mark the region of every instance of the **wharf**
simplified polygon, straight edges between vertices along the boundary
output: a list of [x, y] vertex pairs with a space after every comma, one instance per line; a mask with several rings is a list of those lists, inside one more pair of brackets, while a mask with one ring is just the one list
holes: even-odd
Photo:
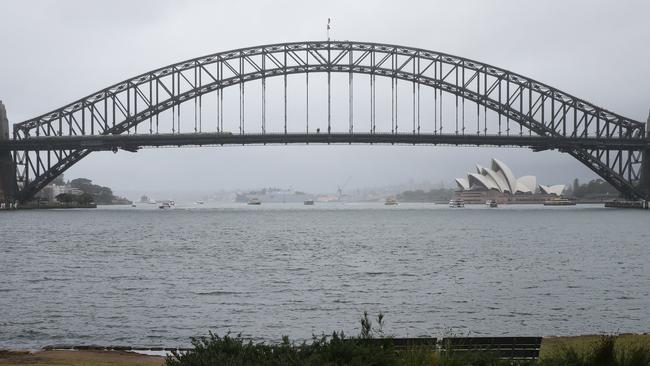
[[631, 201], [619, 200], [610, 201], [605, 203], [605, 207], [610, 208], [624, 208], [645, 209], [649, 209], [650, 201], [645, 200]]

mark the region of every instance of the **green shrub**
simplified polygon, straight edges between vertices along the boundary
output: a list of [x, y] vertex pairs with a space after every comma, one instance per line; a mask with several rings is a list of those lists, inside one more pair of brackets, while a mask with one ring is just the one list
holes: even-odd
[[360, 338], [346, 338], [343, 333], [334, 332], [331, 336], [314, 337], [311, 343], [292, 344], [286, 336], [280, 344], [270, 345], [245, 340], [239, 335], [232, 338], [229, 333], [223, 337], [210, 333], [209, 337], [193, 338], [192, 343], [194, 349], [188, 352], [174, 352], [166, 358], [166, 366], [196, 366], [219, 365], [235, 366], [244, 365], [276, 366], [305, 365], [340, 365], [363, 366], [367, 365], [384, 366], [400, 365], [396, 354], [392, 349], [392, 343], [388, 340], [384, 343], [377, 344], [365, 342]]
[[211, 332], [207, 337], [192, 338], [193, 349], [186, 352], [174, 352], [166, 358], [166, 366], [290, 366], [496, 366], [650, 366], [650, 347], [643, 345], [616, 346], [616, 336], [604, 336], [587, 348], [579, 349], [572, 346], [560, 346], [554, 353], [539, 360], [516, 360], [500, 359], [497, 354], [484, 351], [437, 352], [429, 347], [424, 346], [395, 350], [392, 338], [384, 336], [384, 317], [381, 313], [373, 323], [365, 312], [360, 320], [361, 330], [359, 337], [346, 337], [343, 332], [335, 332], [331, 335], [313, 336], [310, 342], [293, 343], [285, 335], [279, 344], [256, 343], [243, 339], [241, 335], [233, 336], [229, 333], [222, 337]]

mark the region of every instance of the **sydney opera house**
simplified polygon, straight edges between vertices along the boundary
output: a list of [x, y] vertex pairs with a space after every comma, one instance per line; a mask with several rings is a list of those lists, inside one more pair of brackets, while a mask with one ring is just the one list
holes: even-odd
[[466, 178], [456, 178], [456, 182], [458, 186], [455, 197], [469, 203], [485, 203], [486, 200], [495, 200], [500, 203], [531, 203], [540, 202], [552, 196], [560, 196], [565, 189], [565, 185], [555, 185], [549, 186], [538, 184], [535, 176], [528, 175], [517, 178], [513, 173], [510, 168], [501, 161], [496, 159], [492, 159], [490, 169], [477, 164], [475, 173], [469, 173]]

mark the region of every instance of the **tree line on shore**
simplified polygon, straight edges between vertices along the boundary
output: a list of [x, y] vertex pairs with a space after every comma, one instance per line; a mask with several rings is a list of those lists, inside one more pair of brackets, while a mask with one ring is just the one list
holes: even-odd
[[81, 194], [63, 193], [60, 194], [55, 197], [58, 202], [68, 204], [73, 203], [81, 205], [87, 205], [93, 203], [101, 205], [122, 204], [131, 204], [131, 202], [125, 198], [119, 197], [114, 195], [111, 188], [94, 184], [93, 185], [92, 180], [85, 178], [76, 178], [66, 182], [61, 174], [53, 183], [53, 184], [65, 186], [81, 191]]
[[587, 198], [608, 196], [613, 197], [618, 197], [620, 194], [612, 185], [602, 179], [593, 179], [586, 183], [581, 184], [578, 178], [575, 178], [572, 185], [567, 190], [567, 194], [579, 198]]

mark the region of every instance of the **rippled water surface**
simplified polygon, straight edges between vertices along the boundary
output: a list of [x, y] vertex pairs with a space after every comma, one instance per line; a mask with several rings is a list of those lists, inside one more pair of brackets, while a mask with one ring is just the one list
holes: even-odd
[[151, 207], [74, 210], [0, 212], [0, 347], [37, 347], [60, 343], [113, 345], [172, 346], [188, 345], [190, 336], [206, 334], [208, 330], [241, 332], [245, 336], [274, 340], [285, 334], [296, 340], [339, 329], [354, 334], [358, 332], [358, 319], [363, 311], [386, 313], [388, 334], [403, 336], [458, 334], [489, 335], [564, 335], [600, 332], [642, 332], [650, 330], [650, 213], [646, 211], [605, 209], [598, 206], [557, 207], [525, 206], [449, 209], [441, 205], [417, 204], [386, 207], [380, 204], [318, 204], [311, 206], [280, 204], [179, 207], [168, 211]]

